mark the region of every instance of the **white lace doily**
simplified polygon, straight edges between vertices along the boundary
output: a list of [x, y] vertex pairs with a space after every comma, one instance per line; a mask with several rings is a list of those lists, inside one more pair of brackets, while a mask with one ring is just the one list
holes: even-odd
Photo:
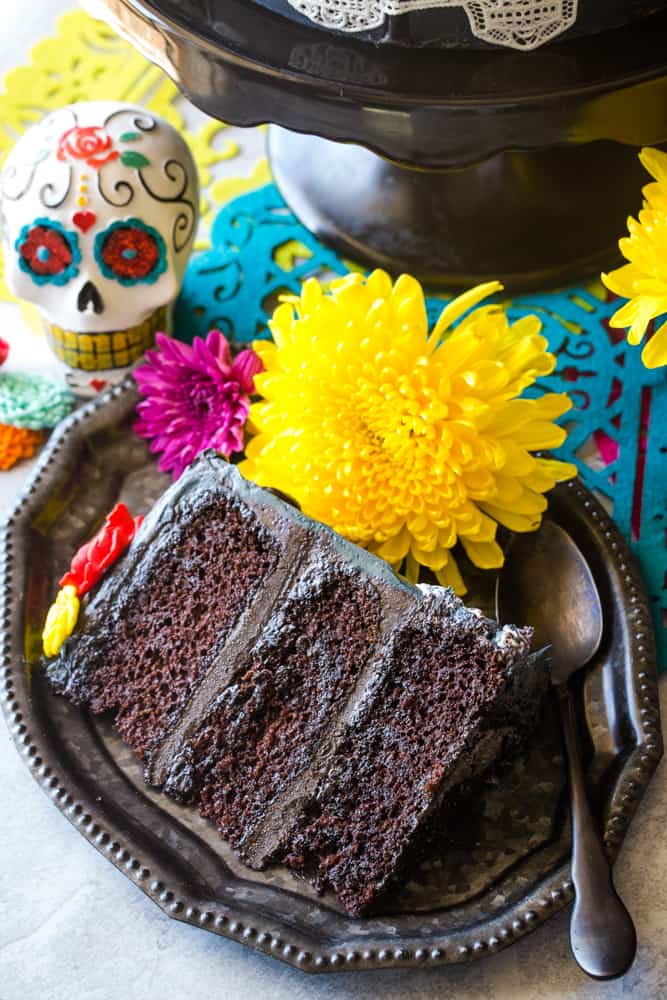
[[386, 15], [397, 15], [420, 9], [457, 6], [464, 7], [474, 36], [491, 44], [525, 50], [535, 49], [549, 41], [573, 25], [576, 19], [578, 0], [289, 0], [290, 4], [309, 19], [327, 28], [347, 32], [367, 31], [382, 26]]

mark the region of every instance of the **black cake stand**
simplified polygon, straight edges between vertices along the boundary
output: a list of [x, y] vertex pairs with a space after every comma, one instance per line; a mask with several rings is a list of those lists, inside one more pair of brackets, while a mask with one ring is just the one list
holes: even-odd
[[[617, 240], [625, 231], [626, 216], [640, 209], [640, 189], [648, 179], [636, 156], [639, 146], [667, 143], [667, 9], [620, 28], [554, 43], [530, 53], [489, 47], [450, 49], [410, 46], [329, 32], [245, 0], [96, 0], [95, 10], [150, 59], [161, 66], [192, 102], [213, 116], [240, 126], [270, 122], [269, 149], [274, 178], [290, 207], [308, 228], [348, 257], [398, 273], [407, 269], [427, 282], [455, 286], [499, 277], [510, 288], [539, 288], [591, 275], [617, 263]], [[390, 30], [400, 34], [401, 18], [394, 18]]]

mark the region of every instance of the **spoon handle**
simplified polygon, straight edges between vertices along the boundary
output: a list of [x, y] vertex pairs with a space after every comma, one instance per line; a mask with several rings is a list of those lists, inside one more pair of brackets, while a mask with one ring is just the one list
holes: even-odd
[[575, 898], [570, 927], [570, 945], [576, 961], [585, 972], [596, 979], [611, 979], [624, 974], [632, 964], [636, 950], [636, 934], [632, 919], [614, 888], [610, 865], [597, 832], [588, 801], [576, 727], [573, 697], [566, 682], [557, 686], [564, 735], [568, 761], [571, 792], [572, 832], [572, 877], [575, 893]]

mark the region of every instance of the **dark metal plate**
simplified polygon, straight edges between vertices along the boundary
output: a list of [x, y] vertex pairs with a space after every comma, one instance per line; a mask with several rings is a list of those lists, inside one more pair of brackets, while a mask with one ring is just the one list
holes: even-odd
[[[75, 547], [88, 537], [114, 502], [122, 498], [135, 513], [147, 508], [167, 485], [144, 446], [130, 431], [136, 390], [128, 382], [74, 413], [53, 436], [19, 502], [0, 529], [0, 559], [2, 567], [2, 701], [10, 729], [35, 778], [82, 835], [171, 916], [238, 940], [310, 972], [460, 962], [505, 947], [571, 900], [567, 798], [560, 736], [551, 705], [526, 754], [458, 809], [447, 830], [379, 915], [364, 919], [349, 919], [328, 896], [323, 898], [279, 868], [261, 874], [246, 870], [197, 813], [145, 788], [137, 762], [113, 732], [108, 720], [93, 719], [50, 692], [39, 663], [41, 627], [59, 576]], [[605, 611], [605, 637], [599, 654], [580, 685], [580, 729], [589, 760], [588, 772], [593, 800], [603, 821], [607, 848], [614, 857], [662, 752], [653, 639], [646, 598], [634, 561], [612, 522], [590, 494], [577, 483], [553, 491], [549, 515], [569, 530], [587, 557], [601, 592]]]

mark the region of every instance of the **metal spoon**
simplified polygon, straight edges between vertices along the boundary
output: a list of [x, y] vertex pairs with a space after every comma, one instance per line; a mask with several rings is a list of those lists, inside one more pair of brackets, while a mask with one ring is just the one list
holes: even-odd
[[587, 665], [598, 650], [602, 638], [603, 620], [600, 598], [588, 564], [568, 533], [552, 521], [546, 520], [536, 534], [514, 536], [496, 587], [496, 609], [499, 622], [529, 624], [535, 629], [535, 646], [551, 645], [552, 681], [557, 692], [569, 768], [572, 822], [572, 876], [575, 898], [570, 927], [570, 943], [574, 957], [584, 971], [596, 979], [611, 979], [624, 974], [632, 964], [636, 950], [636, 932], [631, 918], [613, 885], [610, 865], [595, 826], [588, 802], [575, 718], [574, 699], [568, 683], [573, 673]]

